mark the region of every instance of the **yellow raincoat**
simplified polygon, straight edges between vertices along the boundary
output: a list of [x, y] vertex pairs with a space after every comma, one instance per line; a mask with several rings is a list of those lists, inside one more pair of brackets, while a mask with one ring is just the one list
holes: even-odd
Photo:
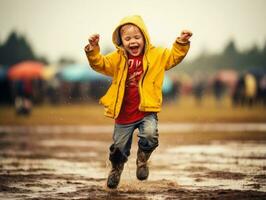
[[151, 46], [149, 35], [141, 16], [131, 16], [123, 18], [113, 33], [113, 42], [116, 46], [117, 50], [105, 56], [100, 53], [100, 47], [95, 48], [91, 51], [85, 51], [91, 67], [98, 72], [112, 77], [112, 83], [106, 94], [100, 99], [100, 104], [103, 104], [105, 108], [105, 115], [112, 118], [117, 118], [121, 108], [123, 99], [128, 68], [127, 61], [127, 56], [125, 50], [123, 49], [119, 35], [119, 30], [121, 26], [129, 23], [138, 26], [145, 38], [145, 48], [143, 60], [143, 74], [139, 82], [139, 89], [140, 99], [139, 110], [147, 112], [158, 112], [161, 110], [162, 100], [162, 85], [165, 71], [175, 66], [182, 61], [189, 49], [189, 43], [184, 44], [177, 38], [172, 47], [172, 49]]

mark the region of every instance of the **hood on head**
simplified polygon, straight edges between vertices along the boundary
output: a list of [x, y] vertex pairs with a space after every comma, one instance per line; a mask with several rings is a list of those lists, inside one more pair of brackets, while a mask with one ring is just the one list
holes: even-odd
[[122, 42], [120, 36], [120, 30], [121, 26], [125, 25], [126, 24], [133, 24], [137, 26], [141, 31], [145, 39], [145, 46], [146, 48], [150, 46], [150, 40], [148, 32], [143, 20], [141, 17], [142, 16], [134, 15], [132, 16], [128, 16], [122, 19], [116, 28], [113, 33], [112, 39], [115, 46], [118, 48], [122, 45]]

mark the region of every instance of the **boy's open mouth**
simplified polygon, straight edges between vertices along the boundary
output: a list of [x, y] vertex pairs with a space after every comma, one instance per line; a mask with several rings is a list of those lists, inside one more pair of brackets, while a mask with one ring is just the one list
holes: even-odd
[[140, 46], [132, 46], [130, 47], [129, 47], [133, 54], [134, 53], [138, 53], [139, 47]]

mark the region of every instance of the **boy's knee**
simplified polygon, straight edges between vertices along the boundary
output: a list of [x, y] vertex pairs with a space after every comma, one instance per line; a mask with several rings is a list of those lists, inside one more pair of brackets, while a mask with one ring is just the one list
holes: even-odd
[[150, 141], [158, 139], [158, 131], [156, 127], [152, 126], [149, 126], [145, 127], [145, 128], [143, 132], [143, 135], [146, 139]]
[[152, 137], [152, 136], [149, 138], [140, 138], [138, 144], [138, 145], [141, 150], [149, 152], [149, 151], [153, 151], [159, 144], [158, 137]]
[[109, 149], [110, 151], [109, 156], [109, 160], [113, 163], [123, 163], [127, 161], [127, 156], [124, 155], [119, 147], [117, 147], [113, 144], [112, 144]]

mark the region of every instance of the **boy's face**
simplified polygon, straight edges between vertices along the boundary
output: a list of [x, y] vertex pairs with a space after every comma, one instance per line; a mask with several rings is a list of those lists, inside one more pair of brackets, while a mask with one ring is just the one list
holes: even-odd
[[137, 26], [130, 24], [126, 24], [128, 25], [124, 25], [120, 30], [120, 33], [123, 46], [127, 52], [133, 56], [138, 56], [143, 53], [144, 46], [145, 44], [143, 35], [139, 28]]

